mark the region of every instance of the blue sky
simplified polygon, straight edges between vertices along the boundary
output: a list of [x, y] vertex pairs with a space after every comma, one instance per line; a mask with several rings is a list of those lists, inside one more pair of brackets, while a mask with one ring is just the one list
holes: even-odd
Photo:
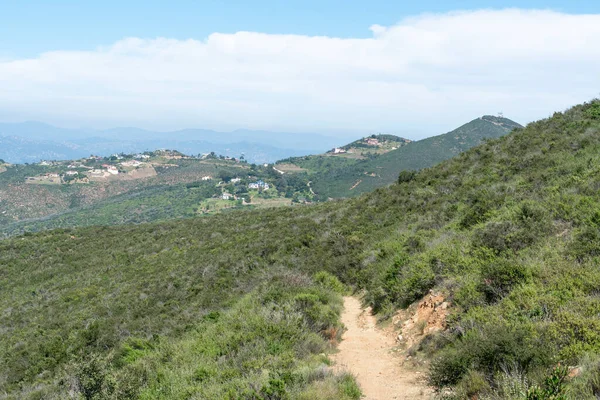
[[368, 27], [374, 24], [386, 26], [394, 24], [405, 17], [418, 14], [487, 8], [551, 9], [568, 13], [596, 13], [600, 11], [600, 3], [596, 0], [529, 0], [511, 1], [503, 0], [487, 1], [433, 0], [408, 1], [378, 0], [363, 1], [353, 0], [206, 0], [202, 1], [182, 0], [165, 1], [149, 0], [104, 0], [100, 1], [62, 0], [0, 0], [0, 54], [9, 57], [30, 57], [49, 50], [84, 50], [110, 44], [125, 37], [138, 37], [147, 38], [164, 37], [180, 39], [202, 39], [214, 32], [233, 33], [239, 31], [249, 31], [269, 33], [287, 33], [341, 37], [370, 37]]
[[600, 4], [597, 0], [463, 1], [322, 1], [310, 0], [266, 1], [112, 1], [23, 1], [0, 0], [0, 121], [36, 120], [61, 126], [103, 128], [126, 126], [165, 130], [195, 127], [225, 130], [241, 128], [333, 133], [354, 137], [359, 133], [383, 132], [400, 134], [413, 139], [446, 132], [481, 115], [501, 112], [520, 123], [530, 122], [600, 95]]

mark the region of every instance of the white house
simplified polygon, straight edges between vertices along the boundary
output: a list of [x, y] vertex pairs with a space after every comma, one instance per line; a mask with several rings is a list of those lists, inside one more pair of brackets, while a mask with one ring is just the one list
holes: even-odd
[[236, 178], [238, 177], [231, 179], [231, 181], [229, 182], [234, 183], [239, 183], [241, 180], [241, 178]]
[[107, 169], [108, 173], [112, 174], [113, 175], [117, 175], [119, 173], [117, 167], [113, 166], [108, 166]]
[[141, 162], [137, 160], [129, 160], [131, 161], [126, 161], [121, 163], [122, 166], [127, 167], [137, 167], [143, 164]]
[[253, 182], [248, 185], [250, 189], [257, 189], [262, 188], [263, 190], [267, 190], [270, 188], [269, 184], [261, 180], [260, 180], [256, 182]]
[[66, 173], [66, 175], [71, 176], [78, 175], [78, 172], [76, 171], [68, 170], [70, 171], [66, 171], [65, 175]]
[[346, 150], [339, 148], [334, 148], [333, 151], [334, 154], [341, 154], [346, 153]]
[[208, 181], [212, 179], [212, 177], [210, 176], [202, 176], [201, 180], [204, 181]]
[[229, 200], [234, 197], [229, 193], [225, 192], [222, 195], [222, 199], [225, 200]]

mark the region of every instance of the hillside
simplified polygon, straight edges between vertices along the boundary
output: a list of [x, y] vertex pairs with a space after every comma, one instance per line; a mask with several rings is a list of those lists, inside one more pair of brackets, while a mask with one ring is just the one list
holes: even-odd
[[397, 177], [399, 172], [405, 170], [417, 170], [430, 167], [442, 161], [453, 157], [461, 152], [478, 145], [485, 140], [502, 136], [521, 125], [505, 118], [490, 116], [483, 116], [445, 134], [408, 143], [406, 145], [372, 158], [347, 165], [333, 166], [337, 168], [320, 169], [316, 175], [310, 177], [314, 191], [323, 196], [335, 198], [355, 196], [392, 183]]
[[0, 236], [52, 228], [149, 222], [180, 218], [187, 218], [238, 209], [252, 209], [304, 203], [314, 199], [305, 180], [292, 176], [284, 177], [270, 166], [250, 164], [243, 161], [209, 154], [199, 158], [184, 155], [175, 151], [158, 151], [135, 155], [122, 155], [102, 158], [97, 156], [78, 160], [43, 162], [37, 164], [0, 166], [0, 209]]
[[416, 342], [399, 341], [401, 359], [417, 368], [428, 367], [428, 381], [448, 398], [515, 399], [595, 399], [600, 393], [600, 312], [598, 259], [600, 252], [600, 100], [576, 107], [485, 143], [413, 175], [404, 173], [400, 182], [353, 199], [315, 205], [226, 214], [155, 224], [54, 230], [0, 241], [0, 383], [6, 398], [66, 398], [69, 393], [92, 399], [254, 398], [357, 399], [361, 396], [351, 376], [334, 374], [327, 356], [342, 331], [339, 319], [344, 284], [364, 293], [380, 320], [398, 321], [397, 308], [414, 311], [425, 295], [443, 299], [426, 307], [445, 310], [445, 316], [434, 326], [426, 319], [396, 326], [398, 335], [421, 337]]
[[276, 168], [286, 173], [306, 173], [311, 175], [337, 168], [345, 168], [356, 164], [358, 161], [377, 156], [397, 149], [411, 142], [410, 140], [393, 135], [387, 134], [373, 134], [373, 135], [359, 139], [340, 147], [336, 147], [322, 154], [307, 155], [279, 160], [276, 164]]

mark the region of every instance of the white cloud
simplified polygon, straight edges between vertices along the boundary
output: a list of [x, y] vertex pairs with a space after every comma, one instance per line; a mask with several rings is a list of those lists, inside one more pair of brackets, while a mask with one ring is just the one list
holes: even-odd
[[348, 128], [400, 132], [415, 129], [436, 133], [482, 114], [502, 111], [509, 117], [525, 122], [589, 99], [600, 94], [600, 15], [569, 15], [556, 12], [509, 9], [430, 14], [405, 19], [393, 26], [371, 25], [372, 37], [359, 39], [241, 32], [230, 34], [214, 33], [204, 40], [185, 40], [128, 38], [93, 51], [57, 51], [45, 53], [34, 59], [0, 61], [0, 108], [41, 120], [68, 119], [85, 123], [104, 121], [105, 125], [121, 123], [150, 127], [216, 126], [296, 129]]

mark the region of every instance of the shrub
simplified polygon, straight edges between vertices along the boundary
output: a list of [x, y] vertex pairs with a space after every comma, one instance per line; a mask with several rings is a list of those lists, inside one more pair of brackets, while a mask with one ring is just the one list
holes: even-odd
[[494, 302], [507, 295], [514, 286], [526, 282], [531, 277], [531, 273], [528, 267], [516, 261], [508, 259], [498, 259], [483, 266], [482, 271], [482, 275], [481, 290], [485, 295], [488, 302]]
[[339, 294], [343, 294], [347, 293], [348, 289], [337, 277], [325, 271], [319, 271], [314, 277], [315, 282], [328, 289], [334, 292]]
[[589, 104], [587, 109], [586, 112], [587, 117], [588, 117], [592, 119], [600, 119], [600, 100], [595, 100]]
[[459, 398], [465, 398], [467, 399], [476, 398], [480, 395], [489, 392], [491, 388], [485, 377], [482, 373], [476, 371], [470, 370], [462, 379], [458, 384], [456, 388], [457, 396]]
[[600, 228], [594, 224], [595, 225], [583, 227], [575, 236], [569, 247], [569, 253], [573, 256], [580, 262], [581, 262], [587, 258], [600, 256]]
[[410, 170], [404, 170], [399, 173], [399, 175], [397, 181], [399, 184], [410, 182], [414, 180], [416, 175], [416, 171]]
[[402, 307], [406, 307], [426, 294], [435, 285], [435, 275], [430, 264], [420, 262], [416, 262], [406, 265], [399, 265], [395, 264], [389, 268], [386, 274], [384, 283], [386, 292], [391, 302]]
[[428, 378], [430, 384], [439, 388], [445, 387], [457, 384], [469, 370], [471, 367], [472, 359], [470, 355], [465, 353], [458, 349], [454, 348], [449, 348], [439, 357], [434, 360], [431, 365]]
[[565, 394], [565, 381], [568, 371], [567, 367], [559, 365], [553, 369], [550, 375], [546, 378], [542, 387], [538, 386], [535, 386], [529, 389], [526, 395], [526, 400], [566, 400], [567, 398]]

